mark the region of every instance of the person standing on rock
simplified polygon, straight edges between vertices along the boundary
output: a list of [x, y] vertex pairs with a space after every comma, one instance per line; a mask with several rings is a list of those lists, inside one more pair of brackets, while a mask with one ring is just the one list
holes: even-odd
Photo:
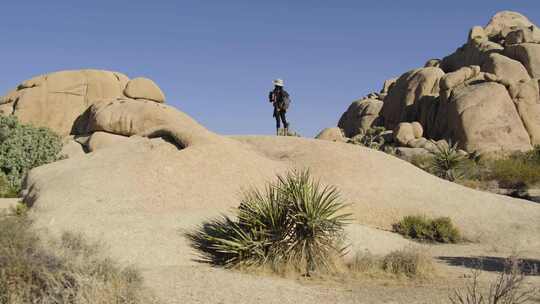
[[288, 129], [289, 125], [286, 119], [286, 113], [290, 103], [290, 98], [288, 92], [284, 88], [284, 81], [281, 79], [277, 79], [273, 81], [274, 89], [270, 92], [269, 97], [269, 102], [273, 104], [274, 109], [273, 116], [276, 120], [276, 134], [280, 136], [280, 122], [283, 122], [284, 130], [284, 135], [288, 135]]

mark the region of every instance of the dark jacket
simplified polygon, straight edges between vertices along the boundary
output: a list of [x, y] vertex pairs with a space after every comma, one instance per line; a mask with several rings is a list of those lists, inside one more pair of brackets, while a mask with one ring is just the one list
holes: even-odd
[[289, 95], [287, 91], [283, 88], [279, 89], [275, 88], [274, 90], [269, 93], [269, 102], [273, 104], [275, 111], [279, 111], [286, 112], [286, 109], [281, 108], [280, 106], [281, 102], [282, 104], [283, 96], [287, 96]]

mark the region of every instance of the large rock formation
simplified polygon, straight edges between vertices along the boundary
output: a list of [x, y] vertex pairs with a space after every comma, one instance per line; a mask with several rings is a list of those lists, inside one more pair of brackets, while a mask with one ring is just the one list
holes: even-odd
[[23, 82], [6, 95], [0, 98], [0, 115], [6, 115], [13, 114], [18, 117], [21, 122], [49, 128], [63, 136], [81, 133], [76, 128], [76, 122], [82, 118], [82, 114], [91, 106], [103, 101], [121, 98], [146, 99], [161, 103], [165, 101], [163, 93], [151, 80], [144, 78], [137, 78], [130, 81], [128, 77], [121, 73], [98, 70], [77, 70], [73, 71], [62, 71], [39, 76]]
[[338, 126], [344, 130], [347, 136], [351, 137], [373, 126], [383, 126], [390, 130], [399, 130], [400, 134], [394, 136], [398, 144], [410, 147], [411, 137], [407, 128], [395, 128], [403, 122], [419, 122], [427, 139], [457, 142], [460, 147], [469, 151], [485, 152], [527, 150], [540, 143], [540, 93], [538, 87], [540, 79], [540, 29], [524, 16], [514, 12], [505, 11], [496, 14], [485, 27], [475, 26], [470, 31], [466, 43], [454, 52], [441, 60], [431, 59], [421, 68], [409, 71], [400, 76], [382, 97], [378, 104], [382, 104], [381, 110], [364, 114], [360, 109], [358, 101], [353, 103], [340, 119]]

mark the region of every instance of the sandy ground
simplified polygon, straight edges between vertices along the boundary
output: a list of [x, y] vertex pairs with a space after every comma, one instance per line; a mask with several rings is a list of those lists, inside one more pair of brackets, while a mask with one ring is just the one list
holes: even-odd
[[0, 212], [4, 211], [8, 211], [11, 209], [9, 208], [15, 207], [18, 202], [22, 200], [19, 198], [0, 198]]
[[[462, 283], [469, 266], [480, 256], [490, 261], [488, 270], [498, 270], [502, 257], [517, 251], [534, 262], [540, 260], [540, 204], [472, 190], [434, 177], [401, 160], [383, 153], [351, 145], [308, 139], [252, 136], [231, 138], [215, 137], [210, 141], [181, 150], [158, 139], [154, 139], [119, 145], [38, 168], [30, 173], [26, 201], [31, 204], [38, 225], [52, 232], [79, 231], [106, 244], [112, 256], [127, 264], [133, 264], [141, 268], [148, 284], [165, 303], [445, 303], [449, 289]], [[338, 186], [345, 201], [349, 202], [356, 221], [346, 230], [353, 252], [368, 250], [377, 255], [410, 246], [411, 242], [388, 231], [392, 223], [406, 214], [425, 214], [431, 216], [450, 216], [474, 244], [423, 247], [439, 260], [440, 276], [427, 282], [414, 282], [387, 280], [341, 280], [311, 281], [263, 275], [251, 275], [214, 268], [195, 262], [195, 252], [188, 245], [182, 234], [205, 220], [229, 211], [238, 205], [238, 194], [242, 187], [259, 187], [279, 173], [290, 169], [308, 167], [322, 182]], [[532, 282], [540, 286], [540, 280], [535, 275]]]

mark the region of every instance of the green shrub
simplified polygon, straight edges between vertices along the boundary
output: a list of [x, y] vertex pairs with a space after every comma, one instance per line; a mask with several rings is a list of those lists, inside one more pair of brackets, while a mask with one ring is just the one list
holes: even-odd
[[51, 304], [64, 303], [78, 304], [87, 303], [115, 303], [120, 304], [155, 303], [154, 299], [147, 292], [142, 283], [142, 279], [138, 271], [130, 267], [122, 267], [112, 260], [102, 255], [100, 245], [89, 243], [80, 235], [65, 233], [60, 240], [50, 239], [46, 240], [33, 229], [31, 221], [27, 217], [2, 214], [0, 218], [0, 303], [12, 304], [33, 303]]
[[468, 165], [471, 165], [471, 161], [468, 161], [467, 157], [458, 152], [457, 144], [441, 145], [443, 144], [435, 144], [436, 150], [431, 153], [433, 157], [428, 167], [428, 171], [441, 178], [451, 181], [463, 178], [465, 176]]
[[416, 154], [415, 156], [414, 154], [410, 160], [410, 163], [419, 168], [425, 171], [429, 172], [430, 167], [433, 162], [433, 157], [432, 155], [428, 155]]
[[507, 158], [491, 160], [487, 164], [489, 170], [485, 178], [498, 181], [500, 186], [507, 188], [515, 188], [523, 185], [530, 186], [537, 185], [540, 181], [540, 162], [530, 158], [525, 154], [518, 153]]
[[423, 216], [405, 216], [402, 220], [395, 224], [393, 226], [394, 231], [406, 237], [422, 241], [427, 241], [445, 243], [455, 243], [461, 241], [461, 235], [458, 229], [453, 224], [450, 218], [446, 217], [441, 217], [434, 219], [429, 219]]
[[386, 145], [387, 144], [385, 140], [384, 135], [389, 132], [383, 127], [374, 127], [367, 130], [361, 129], [359, 134], [350, 139], [349, 143], [361, 145], [366, 147], [378, 150], [383, 150]]
[[18, 197], [18, 192], [9, 182], [6, 175], [4, 173], [0, 171], [0, 198], [13, 198]]
[[236, 221], [226, 216], [203, 224], [194, 231], [187, 234], [192, 246], [200, 252], [203, 261], [227, 267], [247, 266], [268, 267], [275, 271], [281, 271], [290, 268], [308, 275], [314, 271], [335, 269], [335, 258], [343, 253], [344, 247], [340, 245], [343, 238], [343, 228], [350, 216], [341, 212], [345, 206], [339, 199], [337, 188], [328, 186], [324, 187], [312, 179], [308, 171], [295, 171], [279, 177], [276, 182], [268, 184], [264, 191], [250, 190], [244, 194], [238, 209]]
[[0, 116], [0, 170], [6, 175], [8, 182], [12, 188], [18, 191], [21, 185], [22, 179], [29, 170], [35, 167], [55, 161], [59, 158], [59, 153], [62, 147], [61, 138], [46, 128], [39, 128], [28, 125], [19, 124], [15, 116]]

